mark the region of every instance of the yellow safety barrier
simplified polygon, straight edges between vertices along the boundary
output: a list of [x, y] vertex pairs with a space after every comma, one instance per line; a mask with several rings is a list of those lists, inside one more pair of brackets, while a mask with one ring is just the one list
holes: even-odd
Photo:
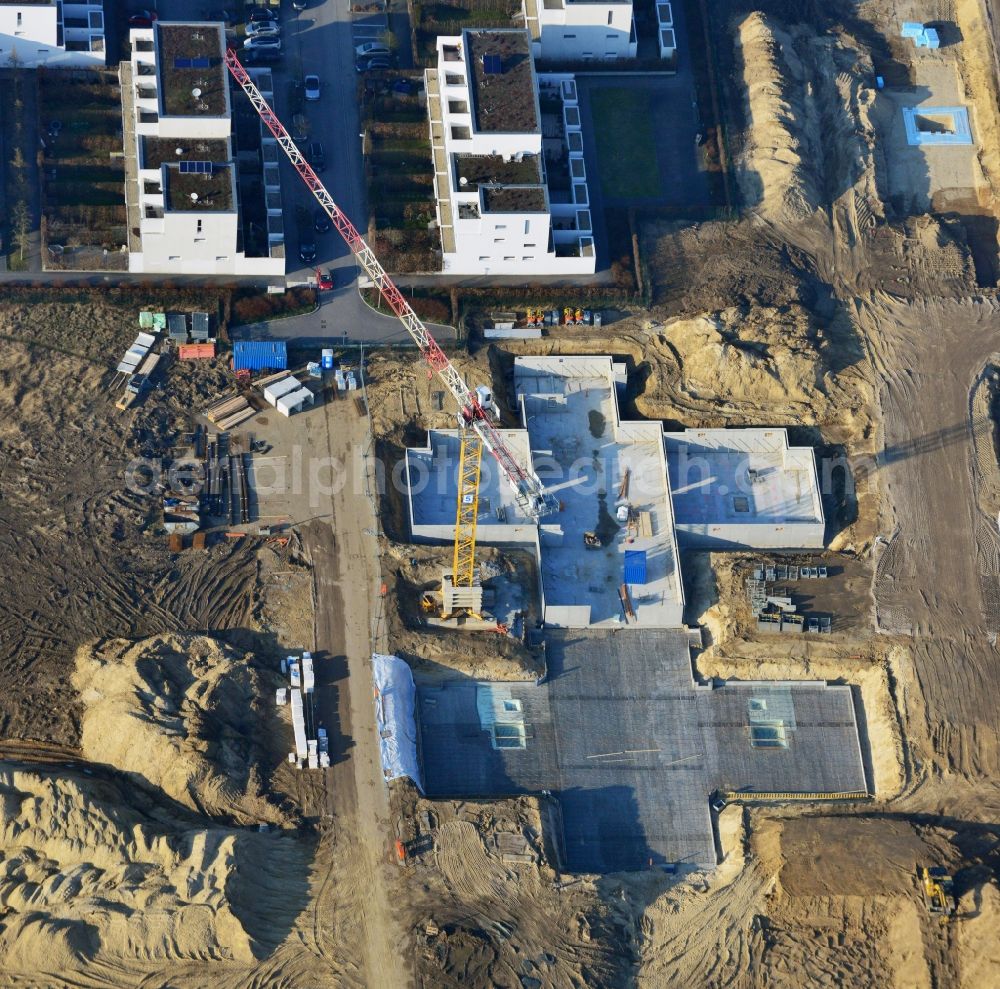
[[740, 791], [742, 792], [725, 792], [721, 795], [727, 802], [740, 801], [771, 801], [816, 800], [864, 800], [871, 799], [871, 795], [866, 791], [855, 791], [828, 793], [792, 793]]

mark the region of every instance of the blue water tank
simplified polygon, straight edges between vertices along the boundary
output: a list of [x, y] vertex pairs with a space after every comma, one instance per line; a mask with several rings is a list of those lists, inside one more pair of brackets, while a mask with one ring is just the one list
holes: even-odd
[[630, 550], [624, 552], [624, 583], [629, 584], [645, 584], [647, 580], [646, 550]]
[[235, 371], [245, 370], [260, 371], [267, 369], [274, 370], [286, 370], [288, 366], [287, 347], [285, 341], [235, 341], [233, 347], [234, 352], [233, 361], [233, 367]]

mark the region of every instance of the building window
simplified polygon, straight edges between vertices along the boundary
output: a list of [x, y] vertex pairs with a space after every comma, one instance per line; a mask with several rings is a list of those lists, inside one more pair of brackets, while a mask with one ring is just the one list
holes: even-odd
[[490, 258], [489, 256], [480, 256], [479, 259], [480, 262], [487, 262], [491, 259]]
[[526, 243], [523, 245], [525, 249], [529, 248], [535, 248], [537, 244], [532, 244]]
[[522, 256], [522, 261], [525, 262], [529, 262], [533, 260], [534, 260], [533, 256]]
[[607, 23], [609, 26], [612, 25], [613, 21], [613, 12], [609, 11], [608, 14], [607, 19]]
[[216, 262], [224, 262], [228, 261], [228, 256], [218, 256], [215, 258]]
[[507, 228], [506, 224], [496, 224], [494, 228], [496, 232], [497, 231], [505, 231]]
[[592, 59], [593, 57], [593, 53], [591, 52], [583, 52], [582, 55], [582, 59], [587, 60]]
[[564, 34], [563, 37], [568, 40], [569, 39], [574, 39], [577, 37], [576, 34]]
[[22, 13], [17, 11], [16, 20], [17, 27], [22, 27]]
[[505, 256], [502, 260], [512, 262], [516, 260], [514, 256]]
[[525, 220], [524, 227], [524, 234], [527, 235], [530, 233], [530, 220]]
[[196, 233], [202, 233], [203, 225], [203, 220], [199, 219], [195, 222], [197, 222]]
[[494, 238], [494, 243], [497, 244], [505, 242], [505, 238], [501, 237], [497, 237], [499, 238]]
[[178, 262], [181, 260], [180, 256], [168, 256], [168, 261], [174, 262]]
[[606, 35], [606, 40], [615, 40], [616, 36], [617, 35], [611, 34]]

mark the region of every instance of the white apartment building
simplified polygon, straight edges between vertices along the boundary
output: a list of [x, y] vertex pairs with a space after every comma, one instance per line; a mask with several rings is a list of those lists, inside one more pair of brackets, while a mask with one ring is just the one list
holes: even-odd
[[[565, 120], [560, 113], [550, 115], [556, 129], [551, 138], [543, 135], [538, 83], [527, 30], [465, 30], [461, 36], [437, 38], [438, 64], [425, 73], [435, 178], [436, 211], [442, 243], [442, 271], [453, 274], [537, 275], [586, 274], [596, 271], [596, 256], [582, 160], [582, 134], [576, 133], [579, 181], [570, 184], [569, 144], [564, 135]], [[546, 154], [558, 165], [562, 186], [551, 194], [546, 175]], [[574, 127], [579, 131], [579, 113], [577, 109]]]
[[57, 0], [29, 0], [25, 2], [0, 0], [0, 67], [16, 65], [27, 68], [35, 68], [42, 65], [61, 67], [99, 67], [105, 64], [105, 38], [103, 6], [100, 0], [81, 0], [77, 2], [61, 2]]
[[[131, 30], [131, 61], [121, 64], [126, 157], [126, 197], [129, 219], [129, 271], [180, 274], [284, 275], [285, 261], [276, 157], [273, 153], [272, 189], [265, 184], [260, 193], [261, 207], [254, 229], [243, 223], [240, 205], [238, 165], [233, 152], [233, 128], [228, 71], [224, 63], [225, 34], [221, 23], [171, 23], [159, 21], [149, 28]], [[267, 149], [254, 149], [249, 161], [268, 176]], [[271, 75], [265, 70], [254, 74], [263, 81]]]
[[522, 0], [525, 23], [531, 38], [533, 56], [548, 61], [567, 61], [612, 60], [635, 58], [637, 49], [637, 38], [634, 21], [632, 0]]

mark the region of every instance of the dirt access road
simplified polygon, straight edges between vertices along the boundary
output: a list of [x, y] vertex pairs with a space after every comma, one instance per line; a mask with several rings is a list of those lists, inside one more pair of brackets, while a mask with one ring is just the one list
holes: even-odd
[[907, 635], [920, 690], [907, 692], [908, 714], [920, 736], [929, 737], [931, 752], [914, 754], [937, 773], [959, 773], [971, 779], [996, 774], [1000, 737], [995, 687], [1000, 677], [1000, 654], [995, 643], [1000, 626], [1000, 542], [997, 537], [998, 476], [988, 394], [973, 397], [982, 369], [995, 356], [1000, 304], [995, 298], [940, 300], [910, 303], [882, 300], [857, 303], [880, 388], [884, 435], [876, 465], [876, 479], [884, 494], [880, 534], [891, 541], [880, 552], [874, 591], [880, 632]]
[[333, 818], [334, 850], [326, 885], [333, 881], [331, 904], [341, 915], [340, 947], [358, 955], [356, 975], [359, 986], [405, 987], [412, 982], [405, 963], [405, 936], [389, 904], [399, 899], [391, 893], [400, 880], [390, 859], [388, 790], [382, 779], [378, 740], [372, 708], [371, 651], [385, 646], [377, 640], [380, 575], [375, 530], [374, 500], [368, 497], [359, 471], [365, 470], [358, 453], [368, 446], [368, 420], [358, 415], [352, 402], [330, 402], [326, 407], [325, 429], [306, 456], [329, 457], [348, 465], [347, 482], [331, 497], [330, 516], [312, 519], [302, 530], [304, 545], [314, 567], [314, 646], [319, 662], [333, 672], [318, 679], [317, 714], [330, 730], [332, 766], [327, 772], [322, 811]]

